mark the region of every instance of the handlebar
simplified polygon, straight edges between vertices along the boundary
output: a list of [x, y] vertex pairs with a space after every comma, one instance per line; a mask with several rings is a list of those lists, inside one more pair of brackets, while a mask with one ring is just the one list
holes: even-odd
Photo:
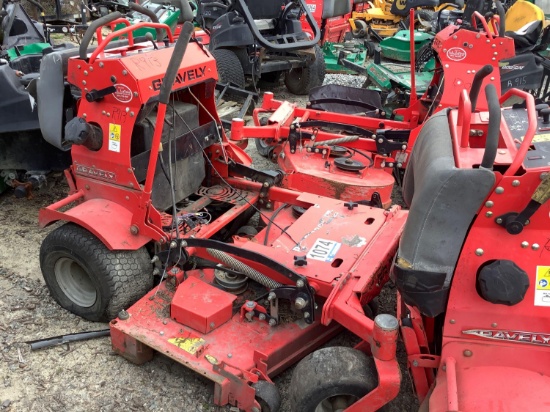
[[303, 0], [297, 0], [298, 3], [305, 12], [306, 19], [313, 31], [314, 37], [312, 40], [305, 40], [291, 43], [281, 44], [275, 44], [268, 41], [261, 33], [258, 29], [250, 12], [246, 4], [245, 0], [237, 0], [240, 11], [244, 14], [244, 18], [258, 42], [262, 46], [268, 49], [279, 51], [294, 51], [315, 46], [320, 41], [320, 29], [310, 12], [308, 7]]
[[493, 65], [487, 64], [480, 69], [474, 76], [471, 87], [469, 96], [471, 103], [471, 111], [474, 112], [476, 108], [478, 96], [480, 91], [483, 80], [487, 76], [493, 72]]
[[[150, 18], [152, 23], [160, 23], [160, 22], [156, 14], [151, 10], [140, 5], [139, 4], [130, 2], [129, 4], [129, 8]], [[156, 31], [156, 39], [157, 41], [161, 41], [163, 36], [162, 35], [162, 30], [157, 28]]]
[[488, 84], [485, 88], [485, 92], [488, 105], [489, 119], [484, 155], [480, 167], [487, 169], [492, 169], [497, 153], [499, 137], [500, 134], [501, 114], [500, 104], [495, 86], [492, 84]]
[[122, 14], [119, 12], [115, 12], [105, 16], [104, 16], [92, 22], [88, 28], [83, 36], [81, 43], [79, 47], [79, 53], [80, 59], [85, 60], [87, 56], [87, 50], [96, 30], [101, 29], [101, 27], [105, 26], [114, 21], [122, 17]]
[[519, 168], [524, 158], [528, 151], [536, 131], [537, 125], [537, 113], [536, 113], [534, 97], [527, 92], [516, 89], [509, 89], [500, 99], [499, 104], [502, 104], [512, 96], [516, 96], [524, 99], [526, 103], [528, 118], [528, 123], [529, 125], [522, 142], [511, 165], [509, 167], [504, 174], [504, 176], [514, 175]]
[[[89, 61], [90, 64], [93, 64], [98, 55], [103, 52], [106, 47], [110, 41], [117, 37], [125, 34], [129, 34], [128, 38], [129, 46], [133, 46], [134, 42], [132, 32], [139, 29], [146, 27], [153, 28], [157, 29], [157, 28], [166, 30], [170, 43], [174, 43], [174, 39], [169, 26], [165, 24], [159, 23], [142, 22], [134, 25], [129, 25], [121, 29], [111, 33], [103, 39], [102, 38], [101, 42], [91, 55]], [[128, 23], [126, 19], [121, 19], [119, 22], [124, 23]], [[101, 38], [100, 33], [98, 35], [98, 42]], [[112, 23], [118, 23], [116, 20]]]
[[499, 33], [499, 29], [497, 26], [497, 22], [500, 27], [500, 16], [492, 16], [490, 21], [492, 26], [493, 32], [489, 29], [488, 24], [484, 17], [477, 11], [474, 11], [472, 15], [472, 24], [473, 28], [477, 30], [477, 20], [481, 21], [484, 31], [491, 40], [496, 36], [492, 33]]

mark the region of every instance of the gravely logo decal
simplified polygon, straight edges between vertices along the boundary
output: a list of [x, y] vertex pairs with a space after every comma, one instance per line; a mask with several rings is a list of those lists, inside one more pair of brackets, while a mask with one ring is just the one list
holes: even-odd
[[126, 103], [131, 101], [133, 96], [130, 88], [124, 84], [115, 84], [116, 91], [113, 95], [117, 100], [121, 102]]
[[75, 167], [75, 169], [77, 174], [86, 176], [93, 177], [105, 180], [111, 180], [109, 181], [115, 180], [116, 174], [112, 172], [90, 167], [85, 166], [78, 164]]
[[489, 330], [466, 330], [461, 333], [468, 335], [472, 335], [488, 339], [522, 343], [545, 346], [550, 347], [550, 334], [546, 333], [525, 332], [519, 331]]
[[[205, 66], [194, 69], [185, 71], [181, 73], [178, 73], [175, 80], [175, 84], [181, 84], [204, 77], [206, 69], [206, 66]], [[153, 90], [157, 91], [160, 89], [163, 79], [156, 79], [152, 81]]]
[[451, 47], [447, 52], [447, 57], [451, 60], [455, 61], [459, 61], [463, 60], [466, 56], [467, 55], [465, 50], [461, 48], [457, 47]]

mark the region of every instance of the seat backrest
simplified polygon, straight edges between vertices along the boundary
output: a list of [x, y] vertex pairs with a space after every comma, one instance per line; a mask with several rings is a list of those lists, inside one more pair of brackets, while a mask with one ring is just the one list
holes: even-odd
[[[72, 57], [78, 56], [79, 52], [79, 48], [76, 47], [50, 53], [44, 56], [40, 68], [40, 77], [37, 83], [37, 98], [38, 116], [40, 123], [41, 132], [45, 140], [56, 147], [61, 150], [68, 150], [71, 146], [66, 144], [63, 138], [65, 106], [64, 107], [65, 87], [65, 77], [67, 76], [68, 60]], [[106, 49], [124, 46], [128, 44], [128, 40], [118, 40], [107, 45]], [[87, 52], [92, 52], [97, 47], [90, 47]]]
[[350, 0], [324, 0], [323, 7], [322, 19], [324, 19], [342, 16], [351, 12], [352, 8]]
[[544, 22], [545, 18], [544, 13], [540, 8], [532, 3], [522, 0], [518, 0], [507, 10], [505, 18], [505, 29], [508, 31], [517, 31], [521, 29], [529, 23], [536, 21]]
[[286, 1], [282, 0], [245, 0], [245, 3], [248, 7], [250, 13], [253, 19], [279, 19], [281, 14], [282, 10], [286, 3]]
[[487, 169], [458, 169], [455, 164], [447, 111], [442, 111], [429, 119], [424, 125], [415, 143], [403, 182], [403, 198], [410, 207], [409, 215], [399, 246], [397, 261], [393, 269], [393, 276], [402, 295], [406, 302], [418, 307], [422, 313], [428, 316], [436, 316], [445, 310], [449, 287], [455, 266], [470, 225], [495, 182], [494, 172]]

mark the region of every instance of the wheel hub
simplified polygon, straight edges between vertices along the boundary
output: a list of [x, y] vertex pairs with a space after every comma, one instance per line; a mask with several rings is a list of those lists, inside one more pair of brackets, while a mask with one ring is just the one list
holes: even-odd
[[93, 306], [97, 298], [97, 292], [88, 272], [78, 263], [74, 260], [68, 257], [64, 257], [57, 260], [54, 267], [55, 278], [60, 288], [67, 297], [76, 304], [83, 307], [89, 307]]

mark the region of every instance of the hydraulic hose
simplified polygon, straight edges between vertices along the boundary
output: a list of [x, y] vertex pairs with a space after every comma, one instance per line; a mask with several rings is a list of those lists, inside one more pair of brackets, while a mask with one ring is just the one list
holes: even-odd
[[501, 116], [501, 112], [500, 105], [495, 86], [492, 84], [488, 84], [485, 88], [486, 99], [488, 103], [489, 119], [488, 129], [484, 154], [481, 164], [481, 168], [492, 169], [496, 157], [500, 132]]

